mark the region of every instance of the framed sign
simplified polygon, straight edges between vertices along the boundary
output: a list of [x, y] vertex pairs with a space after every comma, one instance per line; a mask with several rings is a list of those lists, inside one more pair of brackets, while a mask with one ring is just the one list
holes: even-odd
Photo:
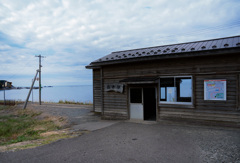
[[218, 80], [204, 80], [204, 100], [226, 100], [226, 79], [220, 79]]
[[114, 92], [123, 93], [124, 85], [122, 84], [118, 84], [114, 83], [116, 84], [106, 84], [105, 87], [105, 91], [108, 92], [113, 91]]

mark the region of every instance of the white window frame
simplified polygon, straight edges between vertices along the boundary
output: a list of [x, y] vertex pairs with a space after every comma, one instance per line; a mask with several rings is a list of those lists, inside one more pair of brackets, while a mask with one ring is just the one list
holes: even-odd
[[[193, 77], [191, 76], [160, 76], [159, 79], [159, 86], [158, 84], [159, 90], [159, 104], [169, 104], [184, 105], [192, 105], [193, 103]], [[192, 87], [192, 93], [191, 102], [173, 102], [161, 101], [161, 89], [160, 85], [161, 81], [161, 78], [174, 78], [174, 88], [175, 86], [175, 78], [183, 78], [186, 77], [191, 78], [192, 84], [191, 89]]]

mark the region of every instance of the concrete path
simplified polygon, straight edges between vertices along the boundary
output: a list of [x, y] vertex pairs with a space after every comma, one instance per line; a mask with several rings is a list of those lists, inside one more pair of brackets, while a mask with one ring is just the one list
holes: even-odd
[[20, 151], [0, 153], [0, 163], [9, 163], [13, 162], [20, 163], [51, 163], [73, 162], [92, 163], [106, 163], [139, 162], [154, 163], [191, 162], [197, 163], [204, 162], [232, 162], [236, 163], [240, 162], [240, 129], [232, 129], [211, 127], [195, 126], [165, 125], [159, 123], [153, 124], [145, 124], [125, 122], [121, 122], [89, 133], [75, 138], [62, 140], [46, 145], [32, 149], [28, 149]]

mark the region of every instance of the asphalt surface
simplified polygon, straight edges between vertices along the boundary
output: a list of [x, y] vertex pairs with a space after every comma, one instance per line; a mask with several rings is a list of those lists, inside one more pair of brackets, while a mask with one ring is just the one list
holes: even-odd
[[90, 163], [97, 162], [111, 163], [126, 162], [159, 162], [163, 163], [176, 162], [240, 162], [240, 130], [238, 129], [221, 128], [215, 127], [170, 125], [157, 123], [153, 124], [146, 124], [127, 122], [120, 122], [107, 127], [103, 128], [75, 138], [60, 140], [56, 142], [36, 148], [13, 152], [8, 152], [0, 153], [0, 162], [5, 163], [16, 162], [33, 163], [42, 162], [46, 163], [51, 162], [86, 162]]

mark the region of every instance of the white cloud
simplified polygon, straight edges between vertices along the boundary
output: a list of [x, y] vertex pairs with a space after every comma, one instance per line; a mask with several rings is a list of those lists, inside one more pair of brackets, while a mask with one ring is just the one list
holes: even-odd
[[[237, 0], [231, 0], [227, 1], [223, 0], [205, 0], [199, 1], [185, 0], [181, 1], [177, 0], [173, 1], [162, 0], [156, 1], [139, 0], [135, 1], [124, 0], [120, 1], [110, 0], [94, 0], [88, 1], [78, 0], [32, 0], [19, 1], [15, 0], [9, 1], [0, 0], [0, 48], [3, 52], [0, 53], [1, 62], [0, 69], [0, 74], [8, 74], [27, 75], [34, 74], [38, 64], [38, 60], [33, 56], [40, 54], [47, 56], [43, 61], [44, 66], [43, 69], [44, 73], [51, 75], [56, 74], [63, 78], [67, 74], [80, 73], [84, 82], [79, 84], [85, 84], [89, 79], [85, 72], [91, 74], [91, 70], [84, 70], [83, 66], [88, 64], [94, 60], [108, 54], [113, 51], [159, 45], [173, 43], [190, 41], [235, 35], [239, 34], [240, 2]], [[226, 28], [235, 22], [235, 28]], [[69, 77], [68, 79], [74, 80], [73, 77]]]
[[0, 50], [6, 50], [12, 48], [8, 45], [4, 44], [1, 45], [0, 43]]

